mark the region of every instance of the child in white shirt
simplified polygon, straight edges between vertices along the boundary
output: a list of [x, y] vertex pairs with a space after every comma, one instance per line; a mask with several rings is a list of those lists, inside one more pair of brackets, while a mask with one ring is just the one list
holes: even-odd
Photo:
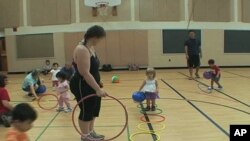
[[147, 79], [143, 81], [143, 83], [140, 88], [139, 91], [141, 91], [145, 93], [147, 104], [146, 111], [151, 111], [149, 110], [155, 111], [156, 109], [156, 99], [160, 98], [159, 97], [159, 90], [158, 83], [156, 79], [156, 71], [152, 68], [148, 68], [146, 71], [146, 73]]
[[58, 80], [56, 76], [59, 71], [60, 71], [59, 64], [57, 63], [53, 63], [52, 68], [51, 72], [50, 70], [52, 83], [53, 90], [56, 90], [56, 88], [58, 85]]

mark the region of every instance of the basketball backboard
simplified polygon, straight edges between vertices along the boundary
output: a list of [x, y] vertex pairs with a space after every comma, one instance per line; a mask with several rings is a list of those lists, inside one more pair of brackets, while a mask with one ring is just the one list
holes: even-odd
[[84, 0], [85, 5], [91, 7], [98, 7], [103, 4], [108, 5], [110, 7], [121, 5], [121, 0]]

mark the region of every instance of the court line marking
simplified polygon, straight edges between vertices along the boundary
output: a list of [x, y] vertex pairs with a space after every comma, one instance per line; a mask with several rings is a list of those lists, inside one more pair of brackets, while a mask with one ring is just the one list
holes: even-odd
[[204, 112], [200, 109], [194, 104], [190, 101], [178, 91], [173, 87], [165, 81], [162, 79], [161, 80], [162, 82], [166, 84], [166, 86], [170, 87], [173, 91], [181, 97], [194, 108], [206, 118], [214, 125], [219, 129], [226, 135], [229, 137], [231, 135], [217, 123], [210, 117]]
[[[146, 79], [120, 79], [120, 81], [139, 81], [144, 80]], [[182, 80], [186, 78], [184, 78], [168, 78], [168, 80]], [[116, 85], [117, 83], [112, 84], [107, 84], [106, 86], [104, 82], [104, 87], [107, 86], [118, 86]], [[101, 81], [105, 82], [109, 82], [110, 83], [110, 80], [104, 79]], [[234, 76], [235, 77], [231, 76], [227, 76], [229, 77], [222, 77], [225, 78], [238, 78]], [[118, 84], [119, 86], [119, 83]]]
[[128, 141], [130, 141], [130, 137], [131, 133], [130, 135], [129, 123], [127, 126], [127, 137]]
[[45, 132], [56, 118], [60, 113], [59, 111], [58, 113], [54, 115], [54, 116], [47, 125], [44, 129], [38, 136], [35, 140], [36, 141], [38, 141]]
[[[238, 99], [234, 97], [230, 96], [230, 95], [218, 90], [214, 89], [216, 91], [234, 100], [248, 107], [250, 107], [250, 105], [249, 105]], [[196, 79], [194, 79], [195, 81], [203, 85], [208, 87], [208, 85]], [[189, 77], [187, 75], [181, 72], [178, 72], [178, 73], [187, 77]]]
[[227, 101], [234, 102], [238, 103], [239, 102], [231, 99], [218, 96], [209, 94], [202, 92], [192, 91], [182, 90], [178, 90], [181, 92], [185, 92], [194, 94], [208, 97], [211, 97], [224, 100]]
[[[187, 101], [191, 101], [201, 103], [209, 104], [219, 106], [224, 107], [238, 111], [246, 114], [250, 115], [250, 113], [246, 111], [233, 107], [221, 104], [211, 102], [205, 101], [196, 100], [192, 99], [186, 99]], [[173, 98], [162, 98], [162, 97], [158, 100], [163, 99], [178, 100], [184, 100], [185, 102], [185, 99]]]
[[[221, 104], [209, 102], [207, 101], [201, 101], [193, 99], [189, 99], [189, 101], [191, 101], [203, 103], [207, 103], [216, 105], [226, 107], [237, 110], [238, 111], [240, 111], [247, 114], [250, 114], [250, 113], [247, 112], [243, 110], [229, 106]], [[177, 100], [182, 100], [184, 99], [172, 98], [166, 98], [162, 97], [158, 100], [164, 99]], [[133, 98], [118, 98], [118, 100], [130, 100]], [[15, 101], [13, 102], [12, 100], [12, 103], [19, 102], [29, 102], [27, 101]], [[108, 100], [112, 100], [110, 99], [105, 99]], [[183, 92], [185, 92], [184, 90]]]
[[246, 76], [235, 73], [228, 71], [222, 71], [224, 72], [238, 76], [245, 78], [250, 79], [250, 77], [248, 76]]
[[[15, 104], [15, 103], [19, 104], [17, 103], [24, 103], [22, 102], [27, 103], [32, 103], [35, 101], [20, 101], [16, 100], [18, 101], [10, 101], [10, 102]], [[126, 97], [121, 97], [123, 98], [118, 98], [118, 100], [132, 100], [132, 98]], [[112, 100], [114, 99], [107, 98], [105, 99], [101, 99], [104, 101]], [[71, 102], [75, 102], [75, 100], [70, 100]], [[50, 101], [57, 101], [55, 100], [47, 100]]]
[[144, 110], [144, 107], [142, 103], [140, 103], [141, 109], [143, 111], [143, 115], [144, 115], [146, 122], [147, 120], [147, 125], [150, 131], [153, 131], [153, 132], [151, 133], [150, 133], [153, 139], [153, 141], [157, 141], [158, 139], [156, 135], [154, 133], [153, 135], [154, 132], [154, 128], [153, 127], [151, 122], [150, 124], [150, 120], [147, 114]]
[[[122, 81], [140, 81], [145, 79], [119, 79]], [[22, 84], [22, 82], [9, 82], [8, 85], [18, 85]], [[250, 78], [250, 77], [245, 76], [237, 74], [232, 73], [228, 71], [222, 71], [225, 72], [230, 73], [235, 75], [238, 76]], [[181, 80], [186, 78], [166, 78], [169, 80], [179, 80], [177, 79]], [[112, 82], [108, 79], [102, 79], [102, 81], [110, 83]], [[238, 77], [230, 76], [225, 76], [222, 78], [236, 78]], [[48, 82], [44, 84], [48, 85], [48, 86], [47, 88], [49, 89], [54, 87], [50, 86], [49, 87], [50, 83]], [[107, 84], [103, 86], [112, 86], [116, 85], [116, 86], [118, 85], [111, 83], [113, 84], [109, 84], [105, 83]], [[22, 91], [23, 93], [23, 90], [19, 89], [21, 90], [14, 90], [17, 91]], [[119, 82], [118, 84], [120, 84]]]

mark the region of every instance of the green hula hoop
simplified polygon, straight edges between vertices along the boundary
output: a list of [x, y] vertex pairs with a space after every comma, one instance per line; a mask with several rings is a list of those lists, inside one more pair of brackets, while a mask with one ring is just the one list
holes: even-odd
[[[158, 108], [156, 108], [156, 111], [148, 111], [140, 110], [141, 115], [142, 114], [147, 113], [149, 115], [158, 115], [163, 113], [163, 110]], [[158, 111], [158, 112], [157, 113], [157, 111]]]
[[[137, 106], [137, 108], [139, 108], [140, 110], [141, 107], [139, 103]], [[155, 103], [155, 107], [158, 107], [157, 103], [156, 105]], [[146, 103], [141, 103], [144, 105], [146, 105]]]

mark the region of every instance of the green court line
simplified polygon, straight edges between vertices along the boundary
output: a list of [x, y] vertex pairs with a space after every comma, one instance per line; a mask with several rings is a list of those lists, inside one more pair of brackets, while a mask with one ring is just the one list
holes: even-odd
[[59, 112], [56, 114], [55, 115], [50, 121], [44, 129], [38, 136], [35, 141], [38, 141], [40, 138], [49, 127], [50, 125], [55, 119], [59, 114], [61, 112]]
[[129, 123], [127, 126], [127, 131], [128, 141], [130, 141], [130, 134]]

